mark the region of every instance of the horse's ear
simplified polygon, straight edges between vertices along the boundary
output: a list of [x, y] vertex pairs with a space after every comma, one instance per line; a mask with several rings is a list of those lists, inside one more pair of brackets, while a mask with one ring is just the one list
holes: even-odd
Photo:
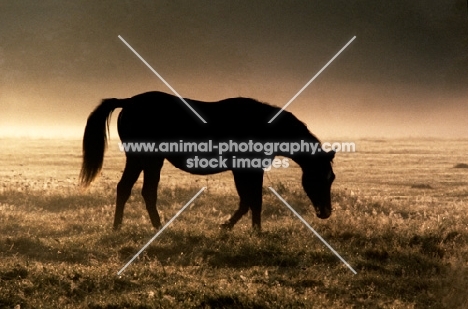
[[327, 155], [329, 158], [331, 162], [333, 160], [335, 156], [335, 151], [333, 150], [329, 150], [331, 151], [327, 152]]

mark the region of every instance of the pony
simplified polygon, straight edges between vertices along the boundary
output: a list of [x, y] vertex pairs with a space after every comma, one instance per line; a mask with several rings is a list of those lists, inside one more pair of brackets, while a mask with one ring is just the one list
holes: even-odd
[[[144, 175], [141, 193], [152, 224], [157, 230], [162, 226], [156, 206], [160, 172], [165, 159], [179, 169], [194, 174], [205, 175], [229, 171], [233, 174], [236, 189], [240, 199], [238, 208], [226, 222], [220, 226], [230, 229], [251, 209], [252, 228], [261, 230], [262, 190], [264, 172], [279, 162], [273, 158], [280, 156], [295, 161], [302, 169], [302, 186], [313, 205], [318, 218], [325, 219], [331, 215], [331, 186], [335, 178], [332, 168], [332, 163], [335, 153], [323, 151], [320, 141], [308, 129], [306, 125], [289, 112], [284, 111], [271, 123], [267, 122], [279, 112], [280, 108], [249, 98], [238, 97], [225, 99], [217, 102], [205, 102], [189, 99], [184, 99], [206, 122], [205, 124], [181, 102], [180, 98], [163, 92], [153, 91], [122, 99], [104, 99], [88, 117], [83, 139], [83, 158], [79, 181], [83, 187], [88, 187], [102, 169], [104, 155], [107, 145], [110, 118], [115, 109], [121, 108], [117, 123], [118, 134], [123, 145], [136, 145], [144, 143], [147, 147], [125, 151], [126, 163], [122, 176], [117, 186], [116, 207], [113, 227], [118, 230], [122, 223], [125, 204], [131, 194], [131, 190], [142, 171]], [[305, 149], [307, 144], [311, 146], [307, 151], [291, 151], [293, 142]], [[310, 152], [313, 144], [316, 148], [314, 153]], [[173, 146], [171, 151], [167, 151], [168, 145]], [[190, 146], [188, 151], [184, 145]]]

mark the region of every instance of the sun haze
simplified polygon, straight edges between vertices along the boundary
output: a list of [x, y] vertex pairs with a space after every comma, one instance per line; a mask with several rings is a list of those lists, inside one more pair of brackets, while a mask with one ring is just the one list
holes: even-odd
[[102, 98], [131, 96], [150, 90], [170, 91], [117, 37], [122, 36], [184, 97], [208, 101], [240, 96], [249, 97], [280, 106], [289, 101], [331, 58], [353, 35], [358, 38], [287, 108], [308, 124], [311, 131], [320, 135], [350, 137], [443, 137], [458, 138], [468, 136], [467, 115], [468, 51], [468, 20], [465, 0], [382, 3], [368, 0], [338, 4], [320, 1], [279, 2], [273, 4], [269, 1], [225, 3], [192, 2], [181, 6], [174, 3], [118, 3], [107, 1], [85, 4], [26, 1], [2, 4], [0, 12], [1, 38], [0, 57], [1, 78], [0, 89], [0, 136], [81, 137], [87, 116]]

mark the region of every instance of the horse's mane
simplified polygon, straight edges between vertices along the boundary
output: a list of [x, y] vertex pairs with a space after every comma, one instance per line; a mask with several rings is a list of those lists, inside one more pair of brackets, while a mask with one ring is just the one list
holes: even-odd
[[[285, 110], [284, 109], [280, 115], [278, 115], [278, 118], [282, 117], [286, 117], [286, 121], [290, 122], [291, 124], [295, 124], [295, 128], [300, 136], [312, 138], [312, 139], [320, 144], [321, 144], [321, 142], [314, 134], [310, 132], [306, 124], [302, 121], [298, 119], [295, 115], [288, 111]], [[276, 114], [282, 108], [278, 106], [273, 104], [261, 101], [254, 98], [237, 97], [236, 99], [246, 99], [254, 101], [257, 103], [270, 107], [274, 109]]]
[[[285, 117], [288, 122], [292, 125], [294, 126], [295, 132], [295, 133], [299, 135], [298, 137], [302, 138], [311, 139], [315, 142], [318, 142], [321, 146], [321, 141], [312, 133], [310, 131], [305, 123], [297, 118], [295, 115], [288, 111], [284, 110], [279, 116], [278, 114], [278, 118], [283, 117]], [[278, 107], [273, 105], [269, 105], [279, 110], [282, 109]]]

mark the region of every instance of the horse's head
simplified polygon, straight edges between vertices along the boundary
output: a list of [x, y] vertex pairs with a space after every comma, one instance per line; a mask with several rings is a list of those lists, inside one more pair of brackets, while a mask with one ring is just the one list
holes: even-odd
[[332, 168], [332, 161], [335, 154], [334, 150], [327, 153], [321, 153], [311, 158], [307, 165], [302, 167], [303, 171], [302, 182], [303, 188], [310, 199], [315, 209], [317, 217], [324, 219], [328, 218], [331, 214], [332, 210], [331, 205], [331, 185], [335, 178]]

